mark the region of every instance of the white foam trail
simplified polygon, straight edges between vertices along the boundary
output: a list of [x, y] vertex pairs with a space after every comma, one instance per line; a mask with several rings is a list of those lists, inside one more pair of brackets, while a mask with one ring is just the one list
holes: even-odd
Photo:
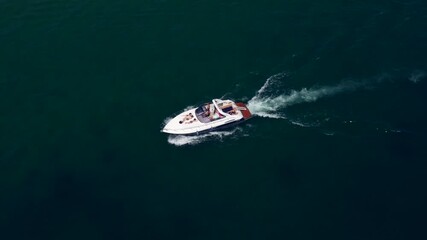
[[252, 99], [248, 103], [248, 107], [254, 115], [273, 118], [286, 118], [278, 112], [279, 110], [295, 104], [309, 102], [313, 102], [323, 97], [336, 95], [336, 94], [344, 92], [353, 91], [361, 87], [366, 86], [366, 82], [344, 81], [335, 86], [327, 86], [315, 88], [304, 88], [298, 91], [292, 90], [288, 93], [284, 93], [277, 96], [271, 95], [270, 96], [266, 94], [272, 89], [276, 89], [276, 80], [283, 78], [287, 74], [280, 74], [269, 78]]
[[307, 128], [310, 127], [315, 127], [316, 125], [317, 124], [302, 123], [304, 122], [294, 120], [290, 120], [291, 123], [298, 126]]
[[416, 70], [418, 71], [414, 71], [409, 78], [409, 79], [411, 82], [416, 83], [420, 82], [422, 79], [426, 77], [426, 73], [424, 71]]
[[256, 112], [252, 111], [252, 108], [250, 108], [252, 113], [257, 116], [266, 118], [279, 119], [285, 119], [287, 118], [283, 115], [279, 113], [271, 113], [264, 111], [258, 111]]
[[230, 131], [210, 132], [200, 135], [191, 136], [179, 135], [169, 135], [168, 138], [168, 143], [169, 143], [176, 146], [195, 145], [205, 142], [209, 140], [223, 140], [223, 138], [234, 134], [236, 131], [241, 130], [240, 128], [236, 128]]
[[258, 90], [256, 95], [254, 97], [260, 96], [266, 93], [269, 88], [274, 85], [276, 85], [279, 80], [287, 76], [287, 74], [286, 72], [282, 72], [274, 75], [268, 78], [262, 87]]

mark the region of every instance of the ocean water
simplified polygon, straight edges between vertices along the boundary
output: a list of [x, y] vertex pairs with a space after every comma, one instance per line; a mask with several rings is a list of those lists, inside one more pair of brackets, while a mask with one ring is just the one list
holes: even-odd
[[[419, 239], [425, 239], [427, 164], [427, 2], [420, 0], [294, 1], [218, 1], [129, 0], [123, 1], [31, 0], [9, 1], [0, 0], [0, 239]], [[219, 97], [247, 102], [255, 117], [246, 123], [227, 131], [191, 137], [165, 135], [159, 131], [169, 119], [184, 109]]]

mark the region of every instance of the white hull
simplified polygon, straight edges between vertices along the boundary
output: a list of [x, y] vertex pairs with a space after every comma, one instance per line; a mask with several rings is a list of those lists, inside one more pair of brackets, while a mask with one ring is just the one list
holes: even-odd
[[[192, 135], [215, 130], [224, 127], [238, 123], [246, 119], [241, 110], [250, 111], [242, 107], [238, 106], [233, 102], [229, 100], [224, 100], [214, 99], [212, 104], [206, 104], [211, 106], [210, 118], [206, 116], [209, 112], [209, 110], [205, 110], [204, 106], [188, 110], [176, 116], [166, 124], [166, 125], [161, 131], [169, 134], [186, 135]], [[214, 111], [216, 114], [216, 118], [212, 115]], [[229, 110], [225, 112], [222, 110]]]

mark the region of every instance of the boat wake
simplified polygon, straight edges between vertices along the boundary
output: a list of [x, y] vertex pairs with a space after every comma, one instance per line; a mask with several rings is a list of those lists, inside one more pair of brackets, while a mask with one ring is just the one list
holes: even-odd
[[201, 135], [188, 136], [184, 135], [169, 135], [168, 138], [168, 143], [176, 146], [195, 145], [208, 141], [212, 140], [223, 141], [224, 138], [231, 136], [231, 135], [236, 136], [236, 133], [241, 132], [243, 132], [241, 128], [238, 127], [232, 130], [228, 131], [209, 132]]
[[354, 91], [361, 88], [366, 88], [370, 86], [366, 81], [357, 82], [349, 80], [343, 81], [337, 85], [333, 86], [314, 87], [310, 88], [304, 88], [298, 91], [296, 90], [291, 90], [285, 93], [277, 94], [272, 94], [272, 90], [277, 89], [281, 79], [287, 76], [285, 73], [280, 73], [268, 78], [264, 84], [252, 99], [250, 99], [247, 106], [255, 116], [274, 118], [280, 118], [284, 119], [286, 118], [280, 110], [293, 105], [301, 103], [314, 102], [321, 98], [331, 96], [345, 92]]
[[409, 77], [409, 81], [414, 82], [412, 83], [417, 83], [424, 79], [427, 75], [426, 72], [419, 70], [415, 70], [417, 71], [412, 72], [411, 76]]

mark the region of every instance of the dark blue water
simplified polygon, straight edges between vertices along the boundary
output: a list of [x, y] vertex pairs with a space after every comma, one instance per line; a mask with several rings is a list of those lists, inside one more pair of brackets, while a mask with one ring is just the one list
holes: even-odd
[[[421, 239], [425, 238], [427, 147], [427, 3], [421, 0], [383, 1], [159, 1], [81, 1], [24, 0], [0, 2], [0, 239]], [[159, 131], [167, 120], [184, 109], [219, 97], [245, 101], [256, 116], [247, 123], [225, 132], [193, 137], [168, 136]]]

